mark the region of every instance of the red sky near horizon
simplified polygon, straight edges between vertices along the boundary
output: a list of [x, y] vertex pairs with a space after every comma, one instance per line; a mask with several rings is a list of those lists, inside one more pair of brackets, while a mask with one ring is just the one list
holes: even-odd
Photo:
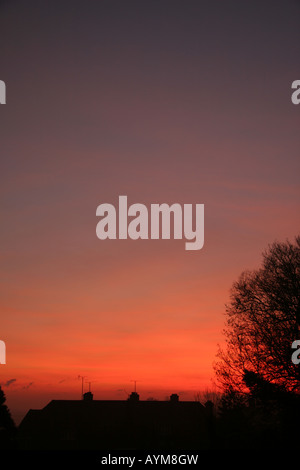
[[[213, 367], [219, 343], [223, 342], [224, 313], [231, 286], [243, 270], [259, 268], [263, 251], [274, 241], [292, 240], [299, 232], [299, 130], [300, 108], [291, 103], [291, 83], [299, 78], [298, 58], [300, 53], [299, 6], [296, 2], [269, 1], [263, 2], [213, 1], [119, 2], [41, 2], [31, 0], [26, 2], [3, 2], [0, 7], [0, 79], [6, 82], [8, 103], [0, 108], [1, 156], [1, 318], [0, 338], [7, 346], [7, 364], [0, 367], [0, 383], [16, 421], [30, 408], [40, 408], [53, 398], [80, 398], [82, 384], [77, 375], [86, 376], [85, 390], [90, 384], [96, 398], [125, 398], [136, 382], [141, 398], [161, 398], [177, 392], [182, 399], [192, 399], [198, 391], [212, 387]], [[96, 207], [105, 202], [117, 205], [119, 195], [127, 195], [129, 203], [205, 204], [205, 243], [201, 251], [185, 251], [184, 240], [99, 240], [96, 236]]]

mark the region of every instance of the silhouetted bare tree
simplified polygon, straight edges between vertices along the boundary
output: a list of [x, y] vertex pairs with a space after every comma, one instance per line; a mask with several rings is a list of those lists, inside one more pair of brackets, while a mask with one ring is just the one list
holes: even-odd
[[220, 404], [221, 397], [221, 393], [214, 387], [212, 388], [207, 388], [201, 391], [196, 392], [194, 395], [194, 399], [199, 402], [203, 405], [205, 405], [205, 403], [210, 402], [214, 405], [214, 408], [215, 412], [216, 412]]
[[291, 347], [293, 341], [300, 338], [300, 236], [297, 236], [294, 243], [287, 242], [283, 243], [274, 242], [263, 254], [263, 260], [262, 267], [257, 270], [243, 272], [237, 282], [233, 284], [229, 303], [226, 307], [226, 326], [224, 332], [226, 339], [226, 348], [218, 351], [218, 362], [214, 365], [218, 380], [225, 390], [232, 389], [240, 391], [245, 391], [246, 384], [244, 380], [245, 372], [251, 371], [257, 374], [267, 382], [283, 386], [287, 390], [299, 390], [300, 382], [300, 366], [292, 363], [291, 356], [293, 351]]

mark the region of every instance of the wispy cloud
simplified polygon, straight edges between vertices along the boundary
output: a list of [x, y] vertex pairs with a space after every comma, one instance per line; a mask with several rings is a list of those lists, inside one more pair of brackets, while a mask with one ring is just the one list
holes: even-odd
[[7, 380], [7, 382], [2, 384], [2, 386], [7, 387], [8, 387], [15, 382], [16, 382], [17, 379], [14, 378], [12, 379]]

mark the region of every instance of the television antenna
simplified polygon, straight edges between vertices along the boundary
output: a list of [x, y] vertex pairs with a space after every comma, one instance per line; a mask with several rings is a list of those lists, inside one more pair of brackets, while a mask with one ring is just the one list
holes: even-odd
[[89, 387], [89, 392], [91, 392], [91, 384], [97, 382], [95, 381], [90, 381], [85, 383], [88, 383]]
[[134, 382], [134, 391], [136, 394], [136, 383], [139, 381], [135, 380], [131, 380], [131, 382]]
[[84, 380], [86, 377], [87, 376], [84, 376], [78, 375], [78, 379], [80, 379], [81, 377], [82, 383], [82, 400], [83, 398], [83, 394]]

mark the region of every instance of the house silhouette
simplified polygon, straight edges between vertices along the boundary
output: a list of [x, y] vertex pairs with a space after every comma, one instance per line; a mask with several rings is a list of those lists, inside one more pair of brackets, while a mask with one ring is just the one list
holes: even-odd
[[19, 448], [24, 449], [51, 450], [61, 449], [104, 450], [138, 450], [153, 449], [157, 450], [170, 449], [189, 449], [208, 448], [211, 436], [209, 432], [210, 428], [211, 409], [196, 401], [179, 401], [179, 397], [175, 394], [171, 395], [169, 400], [163, 401], [149, 400], [141, 401], [137, 393], [133, 392], [127, 400], [94, 400], [92, 392], [88, 392], [83, 395], [83, 400], [53, 400], [41, 410], [30, 409], [19, 426], [18, 434], [19, 438]]

